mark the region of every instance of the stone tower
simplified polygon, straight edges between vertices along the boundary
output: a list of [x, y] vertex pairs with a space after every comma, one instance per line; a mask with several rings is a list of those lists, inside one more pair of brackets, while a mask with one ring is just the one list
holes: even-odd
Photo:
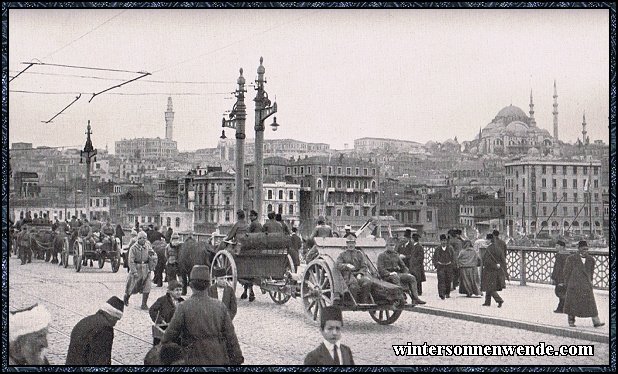
[[536, 122], [534, 116], [534, 108], [532, 91], [531, 89], [530, 96], [530, 102], [529, 106], [530, 108], [529, 112], [530, 118], [530, 125], [532, 126], [536, 126]]
[[166, 125], [165, 130], [165, 138], [168, 140], [173, 140], [173, 124], [174, 114], [173, 109], [172, 98], [168, 97], [167, 111], [165, 113], [165, 119]]
[[556, 82], [554, 79], [554, 91], [553, 100], [554, 98], [553, 108], [554, 108], [552, 113], [553, 115], [553, 132], [554, 142], [556, 142], [559, 140], [558, 133], [558, 105], [557, 98], [558, 98], [556, 86]]

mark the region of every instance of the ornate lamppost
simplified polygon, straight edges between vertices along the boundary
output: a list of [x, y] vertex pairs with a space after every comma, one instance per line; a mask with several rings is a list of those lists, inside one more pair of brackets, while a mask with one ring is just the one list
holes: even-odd
[[[235, 211], [244, 210], [243, 197], [244, 180], [243, 176], [244, 170], [244, 146], [245, 132], [246, 106], [244, 102], [244, 95], [246, 91], [245, 86], [245, 80], [243, 76], [243, 69], [241, 68], [239, 77], [237, 80], [238, 87], [234, 93], [237, 100], [230, 114], [228, 119], [222, 118], [222, 127], [227, 127], [236, 130], [236, 144], [235, 151], [236, 173], [235, 178], [236, 188]], [[226, 139], [225, 130], [222, 130], [221, 139]]]
[[84, 149], [80, 153], [80, 163], [84, 163], [84, 158], [86, 165], [86, 197], [87, 195], [86, 211], [87, 219], [90, 220], [91, 219], [90, 214], [90, 168], [92, 160], [96, 161], [97, 150], [93, 148], [93, 147], [90, 135], [92, 134], [90, 124], [90, 120], [88, 120], [87, 130], [86, 133], [87, 137]]
[[[262, 218], [263, 186], [263, 157], [264, 135], [265, 127], [263, 121], [278, 111], [276, 102], [271, 104], [267, 93], [264, 89], [264, 84], [267, 83], [264, 77], [265, 69], [263, 66], [263, 58], [260, 56], [260, 65], [257, 70], [258, 77], [255, 82], [257, 94], [254, 100], [255, 104], [255, 176], [254, 209], [258, 212], [258, 217]], [[272, 125], [273, 131], [277, 131], [278, 125], [275, 116]]]

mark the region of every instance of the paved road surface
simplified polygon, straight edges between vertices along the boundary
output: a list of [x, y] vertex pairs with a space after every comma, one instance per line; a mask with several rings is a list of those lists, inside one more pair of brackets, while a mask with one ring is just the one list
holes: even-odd
[[[377, 325], [366, 312], [344, 312], [345, 324], [343, 342], [351, 347], [357, 364], [366, 365], [607, 365], [609, 361], [609, 345], [502, 327], [409, 312], [404, 312], [395, 324], [387, 326]], [[103, 269], [86, 267], [78, 274], [70, 267], [66, 269], [38, 260], [22, 267], [14, 256], [9, 262], [9, 303], [11, 309], [23, 307], [38, 302], [46, 306], [53, 316], [49, 337], [49, 359], [52, 364], [64, 364], [71, 330], [82, 317], [94, 313], [112, 294], [122, 297], [127, 274], [124, 268], [114, 275], [108, 262]], [[238, 300], [239, 310], [234, 322], [244, 356], [246, 365], [302, 365], [304, 356], [321, 341], [318, 326], [308, 320], [304, 314], [300, 300], [291, 300], [283, 306], [273, 303], [268, 295], [263, 295], [258, 291], [256, 301]], [[393, 353], [392, 344], [417, 344], [534, 344], [543, 343], [555, 345], [594, 344], [594, 357], [396, 357]], [[147, 312], [139, 310], [142, 295], [134, 295], [121, 321], [117, 324], [113, 349], [113, 364], [140, 365], [151, 344], [150, 320]], [[149, 305], [165, 292], [165, 288], [153, 287]], [[439, 303], [439, 299], [431, 297], [432, 289], [425, 297], [430, 303]]]

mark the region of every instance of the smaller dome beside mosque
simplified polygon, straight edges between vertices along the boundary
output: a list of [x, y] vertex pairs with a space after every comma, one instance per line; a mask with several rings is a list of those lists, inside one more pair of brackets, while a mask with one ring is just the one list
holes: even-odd
[[515, 136], [526, 136], [529, 130], [528, 126], [524, 123], [517, 121], [513, 121], [515, 122], [511, 122], [506, 128], [506, 131], [508, 135]]

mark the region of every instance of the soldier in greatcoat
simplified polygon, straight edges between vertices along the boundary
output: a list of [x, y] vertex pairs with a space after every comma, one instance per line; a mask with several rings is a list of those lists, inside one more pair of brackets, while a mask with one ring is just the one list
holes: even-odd
[[363, 253], [355, 248], [356, 241], [353, 239], [346, 239], [347, 248], [338, 257], [336, 261], [336, 268], [340, 271], [349, 290], [357, 303], [370, 303], [372, 283], [365, 261]]
[[132, 294], [141, 293], [143, 294], [141, 309], [148, 310], [147, 302], [151, 288], [150, 274], [154, 269], [157, 263], [157, 256], [147, 239], [146, 232], [140, 231], [137, 236], [137, 242], [130, 246], [128, 258], [129, 274], [125, 291], [124, 304], [128, 305], [129, 299]]
[[564, 283], [567, 287], [564, 307], [564, 311], [568, 316], [568, 320], [569, 326], [574, 327], [576, 317], [580, 317], [584, 318], [591, 317], [594, 327], [599, 327], [605, 325], [599, 318], [593, 291], [593, 274], [596, 261], [593, 257], [588, 254], [588, 246], [586, 241], [580, 241], [578, 244], [578, 253], [569, 256], [566, 260], [563, 274], [564, 276]]
[[400, 256], [395, 250], [395, 243], [393, 239], [387, 243], [386, 251], [379, 255], [377, 261], [377, 270], [382, 280], [398, 285], [403, 287], [404, 291], [408, 291], [411, 298], [411, 304], [423, 304], [427, 303], [419, 298], [417, 288], [416, 279], [413, 275], [409, 274], [409, 270]]

